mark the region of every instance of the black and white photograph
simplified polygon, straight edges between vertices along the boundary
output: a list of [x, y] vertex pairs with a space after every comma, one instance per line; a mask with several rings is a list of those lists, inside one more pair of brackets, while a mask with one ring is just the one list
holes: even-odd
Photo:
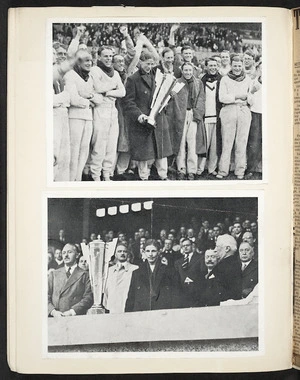
[[48, 258], [43, 271], [48, 295], [48, 304], [44, 293], [46, 325], [47, 355], [111, 353], [145, 355], [151, 353], [186, 354], [221, 353], [258, 353], [261, 349], [261, 324], [263, 319], [259, 307], [259, 296], [258, 285], [261, 281], [261, 219], [261, 203], [258, 196], [232, 196], [232, 192], [228, 197], [174, 197], [113, 198], [83, 197], [65, 198], [57, 195], [47, 198], [47, 226]]
[[[221, 21], [202, 20], [198, 21], [175, 20], [170, 18], [162, 20], [143, 20], [109, 19], [69, 20], [65, 22], [51, 21], [51, 36], [48, 41], [49, 87], [52, 80], [53, 96], [49, 96], [49, 116], [53, 123], [49, 131], [48, 173], [51, 183], [117, 181], [182, 181], [263, 180], [263, 163], [266, 159], [263, 150], [263, 93], [262, 74], [264, 66], [263, 57], [263, 22], [225, 19]], [[51, 53], [53, 57], [52, 70], [50, 65]]]

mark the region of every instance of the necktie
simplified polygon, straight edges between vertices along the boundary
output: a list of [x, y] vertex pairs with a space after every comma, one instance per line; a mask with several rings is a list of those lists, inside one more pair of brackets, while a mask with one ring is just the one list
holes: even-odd
[[186, 253], [182, 264], [182, 269], [185, 270], [188, 268], [189, 260], [189, 255], [187, 254]]
[[67, 272], [66, 273], [68, 279], [71, 275], [71, 267], [69, 267]]
[[242, 265], [242, 271], [244, 271], [247, 265], [248, 264], [244, 263]]

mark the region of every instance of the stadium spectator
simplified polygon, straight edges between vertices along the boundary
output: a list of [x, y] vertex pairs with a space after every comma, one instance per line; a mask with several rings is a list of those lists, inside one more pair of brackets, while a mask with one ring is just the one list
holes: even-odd
[[242, 242], [239, 248], [239, 256], [241, 261], [242, 277], [242, 295], [245, 299], [252, 291], [258, 282], [258, 263], [254, 259], [254, 247], [247, 242]]
[[111, 266], [108, 271], [108, 275], [106, 284], [104, 292], [104, 300], [103, 304], [107, 310], [111, 313], [121, 313], [125, 311], [125, 306], [127, 298], [132, 275], [133, 272], [138, 269], [138, 266], [130, 263], [128, 260], [129, 256], [128, 252], [128, 248], [122, 243], [118, 243], [116, 247], [115, 254], [115, 265]]

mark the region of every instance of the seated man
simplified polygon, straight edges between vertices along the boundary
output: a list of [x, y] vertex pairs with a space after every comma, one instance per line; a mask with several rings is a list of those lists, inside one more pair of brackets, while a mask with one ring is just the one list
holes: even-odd
[[247, 297], [252, 291], [258, 282], [258, 262], [254, 260], [254, 247], [247, 242], [242, 242], [239, 248], [239, 256], [241, 261], [242, 277], [242, 294], [243, 298]]
[[132, 275], [132, 274], [139, 266], [132, 264], [128, 261], [128, 250], [124, 243], [119, 243], [116, 248], [115, 255], [115, 259], [116, 265], [111, 266], [108, 272], [108, 276], [104, 292], [104, 301], [103, 303], [106, 309], [111, 313], [123, 313], [125, 310], [125, 306], [127, 298]]
[[62, 255], [65, 266], [49, 273], [48, 278], [48, 315], [53, 317], [72, 316], [86, 314], [87, 310], [93, 305], [93, 296], [88, 273], [77, 266], [77, 259], [79, 255], [77, 248], [74, 244], [68, 243], [63, 247]]

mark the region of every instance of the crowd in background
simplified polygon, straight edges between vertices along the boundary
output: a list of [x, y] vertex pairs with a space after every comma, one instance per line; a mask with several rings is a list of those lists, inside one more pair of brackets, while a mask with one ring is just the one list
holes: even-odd
[[109, 264], [109, 270], [104, 295], [104, 305], [109, 313], [118, 313], [126, 311], [138, 311], [169, 308], [215, 306], [229, 299], [237, 300], [249, 297], [258, 282], [258, 225], [256, 220], [246, 219], [237, 216], [232, 220], [228, 217], [213, 223], [206, 219], [201, 220], [193, 216], [188, 224], [183, 224], [176, 228], [162, 228], [157, 236], [152, 236], [150, 231], [141, 226], [138, 230], [127, 234], [122, 231], [104, 230], [100, 232], [92, 232], [89, 237], [84, 237], [75, 242], [69, 242], [65, 230], [61, 229], [58, 234], [55, 244], [49, 244], [48, 251], [48, 276], [51, 281], [49, 286], [50, 296], [50, 315], [54, 307], [52, 303], [53, 282], [56, 275], [65, 278], [71, 255], [74, 259], [72, 266], [77, 267], [82, 276], [89, 271], [88, 258], [81, 253], [81, 243], [88, 244], [94, 241], [102, 240], [108, 243], [112, 242], [114, 238], [118, 238], [115, 253]]
[[[256, 54], [260, 54], [260, 45], [256, 42], [261, 39], [261, 30], [249, 30], [245, 27], [241, 28], [232, 24], [230, 28], [215, 25], [183, 24], [176, 34], [175, 41], [175, 46], [182, 46], [189, 43], [195, 51], [199, 51], [220, 52], [226, 50], [237, 53], [241, 53], [249, 48], [254, 49]], [[112, 46], [116, 49], [120, 49], [123, 40], [123, 36], [119, 31], [119, 25], [111, 23], [101, 24], [97, 23], [86, 24], [86, 29], [81, 41], [89, 47]], [[158, 23], [147, 24], [137, 23], [128, 25], [129, 34], [133, 35], [134, 29], [138, 28], [158, 49], [169, 46], [169, 40], [172, 24]], [[66, 46], [70, 44], [71, 40], [76, 36], [77, 30], [76, 24], [54, 24], [53, 29], [53, 40], [58, 41]], [[253, 41], [253, 43], [244, 43], [245, 38], [248, 41]]]
[[[261, 179], [262, 165], [262, 75], [261, 44], [256, 41], [261, 39], [261, 32], [253, 30], [248, 31], [218, 26], [166, 24], [67, 24], [53, 24], [53, 156], [54, 181], [75, 181], [146, 180], [150, 179], [167, 180], [223, 179], [227, 178], [248, 179]], [[158, 115], [153, 126], [149, 120], [151, 102], [155, 88], [155, 76], [158, 69], [165, 75], [171, 75], [184, 87], [177, 93], [173, 92], [168, 104]]]

